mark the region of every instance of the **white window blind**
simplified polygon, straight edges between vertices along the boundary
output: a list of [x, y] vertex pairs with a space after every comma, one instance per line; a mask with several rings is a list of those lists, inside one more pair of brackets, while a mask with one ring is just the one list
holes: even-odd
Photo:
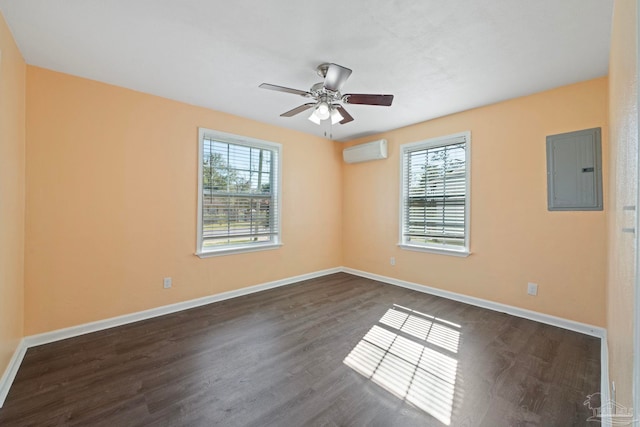
[[402, 146], [403, 177], [402, 208], [401, 245], [459, 251], [468, 251], [468, 161], [467, 157], [469, 138], [467, 133]]
[[199, 253], [244, 249], [250, 250], [263, 246], [279, 244], [279, 145], [237, 137], [230, 137], [213, 131], [201, 132], [200, 151], [201, 172], [199, 191]]

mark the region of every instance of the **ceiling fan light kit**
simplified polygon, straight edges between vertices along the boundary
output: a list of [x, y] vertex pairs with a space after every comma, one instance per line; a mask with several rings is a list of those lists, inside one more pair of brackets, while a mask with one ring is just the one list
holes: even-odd
[[329, 118], [330, 116], [330, 108], [327, 102], [323, 101], [320, 101], [317, 105], [314, 111], [314, 112], [320, 120], [324, 120]]
[[319, 126], [323, 120], [331, 119], [331, 124], [345, 124], [354, 120], [352, 116], [348, 113], [340, 103], [368, 105], [391, 106], [393, 99], [393, 95], [358, 94], [342, 94], [340, 90], [353, 71], [351, 69], [332, 63], [323, 63], [316, 68], [317, 74], [324, 78], [323, 82], [314, 84], [309, 91], [304, 91], [266, 83], [260, 84], [260, 88], [295, 94], [315, 100], [311, 103], [307, 103], [281, 114], [282, 117], [291, 117], [309, 109], [314, 108], [308, 119]]
[[341, 122], [344, 118], [337, 109], [338, 108], [333, 108], [331, 112], [331, 121], [332, 125]]
[[311, 115], [307, 118], [314, 123], [320, 125], [321, 121], [331, 118], [331, 125], [338, 123], [344, 119], [338, 110], [335, 105], [330, 105], [324, 101], [319, 101]]
[[318, 125], [322, 124], [321, 123], [321, 119], [315, 114], [315, 110], [307, 119], [314, 123]]

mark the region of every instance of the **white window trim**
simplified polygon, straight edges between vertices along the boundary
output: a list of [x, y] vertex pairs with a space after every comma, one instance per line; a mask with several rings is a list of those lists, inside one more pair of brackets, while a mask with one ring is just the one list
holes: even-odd
[[[399, 157], [400, 167], [400, 181], [399, 226], [399, 241], [398, 246], [403, 249], [407, 250], [462, 257], [467, 257], [471, 254], [470, 247], [470, 201], [471, 149], [471, 132], [467, 131], [448, 135], [415, 142], [403, 144], [399, 147], [400, 153]], [[418, 146], [426, 148], [432, 148], [449, 145], [453, 138], [465, 137], [465, 174], [466, 184], [465, 207], [465, 239], [463, 248], [449, 247], [442, 245], [435, 246], [412, 244], [405, 243], [403, 238], [404, 224], [404, 211], [406, 192], [404, 183], [406, 179], [405, 158], [405, 153]]]
[[[204, 128], [198, 128], [198, 192], [197, 215], [197, 245], [195, 255], [202, 258], [276, 249], [283, 245], [281, 237], [282, 185], [282, 145], [278, 143], [251, 138]], [[240, 145], [269, 149], [277, 151], [277, 172], [275, 177], [277, 190], [276, 197], [277, 202], [276, 233], [272, 242], [258, 244], [244, 245], [230, 245], [213, 249], [202, 250], [203, 238], [203, 217], [202, 212], [203, 202], [202, 198], [203, 188], [203, 169], [202, 154], [204, 146], [204, 140], [205, 136], [218, 141]]]

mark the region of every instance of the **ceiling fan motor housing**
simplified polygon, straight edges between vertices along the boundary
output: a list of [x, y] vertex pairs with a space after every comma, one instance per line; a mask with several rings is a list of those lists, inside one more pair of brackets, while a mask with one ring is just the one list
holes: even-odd
[[311, 87], [310, 92], [313, 98], [316, 98], [319, 102], [324, 101], [328, 103], [340, 101], [342, 96], [339, 91], [332, 91], [325, 88], [323, 81], [315, 84]]

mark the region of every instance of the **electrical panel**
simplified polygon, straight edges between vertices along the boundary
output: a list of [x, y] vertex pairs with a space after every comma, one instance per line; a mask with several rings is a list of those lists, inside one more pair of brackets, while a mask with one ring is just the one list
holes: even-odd
[[570, 211], [603, 210], [602, 180], [601, 141], [601, 128], [584, 130], [548, 136], [546, 139], [547, 163], [548, 211]]

